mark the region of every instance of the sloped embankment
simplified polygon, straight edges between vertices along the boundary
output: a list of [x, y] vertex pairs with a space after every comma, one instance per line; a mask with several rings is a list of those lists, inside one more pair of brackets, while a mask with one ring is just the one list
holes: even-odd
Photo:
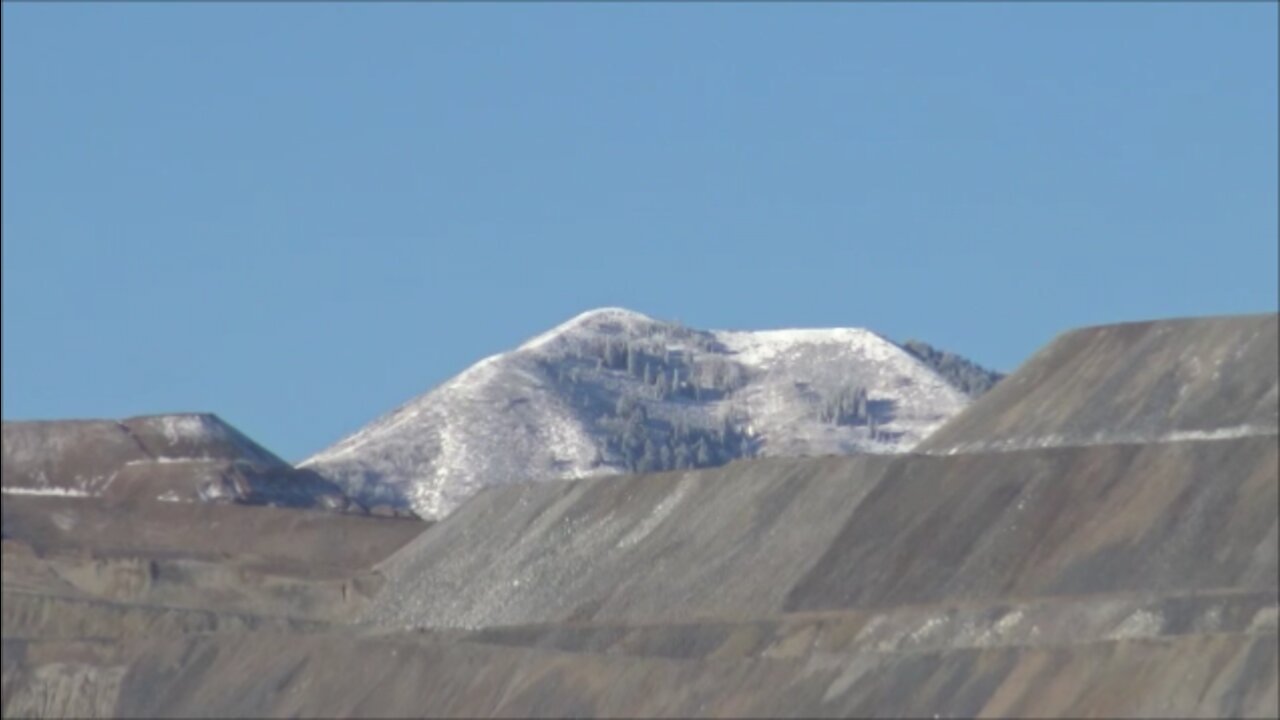
[[1169, 320], [1111, 325], [1073, 330], [1061, 335], [959, 415], [951, 419], [914, 449], [918, 452], [937, 453], [985, 452], [1042, 447], [1126, 443], [1145, 443], [1276, 434], [1280, 419], [1277, 313], [1244, 316]]
[[1272, 589], [1277, 584], [1277, 446], [1274, 436], [1215, 441], [1066, 448], [946, 457], [844, 458], [741, 463], [713, 471], [521, 486], [487, 491], [379, 565], [390, 582], [375, 600], [367, 619], [402, 626], [471, 627], [565, 621], [653, 621], [693, 617], [746, 619], [790, 611], [859, 608], [1007, 597], [1021, 598], [1146, 591], [1181, 592], [1207, 588]]
[[346, 619], [382, 582], [369, 567], [420, 533], [427, 524], [409, 519], [381, 519], [354, 515], [279, 508], [203, 504], [141, 503], [124, 507], [96, 498], [31, 497], [13, 496], [4, 501], [3, 583], [6, 590], [58, 597], [231, 613], [262, 613], [307, 618]]
[[70, 551], [90, 546], [96, 556], [131, 556], [220, 558], [251, 555], [270, 562], [314, 565], [346, 569], [366, 569], [420, 533], [428, 524], [415, 519], [400, 518], [390, 519], [288, 508], [192, 503], [164, 503], [126, 507], [99, 499], [15, 496], [6, 499], [0, 511], [6, 538], [15, 538], [41, 552]]
[[[739, 658], [684, 660], [626, 655], [598, 655], [398, 637], [356, 639], [345, 633], [293, 634], [252, 633], [163, 639], [137, 648], [115, 645], [95, 657], [68, 643], [5, 643], [5, 680], [13, 689], [6, 712], [15, 715], [41, 701], [84, 698], [77, 708], [120, 716], [315, 717], [497, 716], [520, 717], [613, 716], [859, 717], [872, 716], [1184, 716], [1266, 716], [1276, 706], [1275, 636], [1228, 633], [1186, 635], [1155, 639], [1110, 639], [1061, 647], [1009, 646], [789, 658]], [[83, 679], [79, 685], [58, 681], [67, 677]], [[78, 656], [81, 662], [53, 662]]]

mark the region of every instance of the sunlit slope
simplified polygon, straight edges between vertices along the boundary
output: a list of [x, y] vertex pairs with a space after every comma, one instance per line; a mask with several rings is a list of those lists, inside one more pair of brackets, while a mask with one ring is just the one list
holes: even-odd
[[958, 600], [1228, 588], [1267, 589], [1277, 586], [1277, 451], [1274, 437], [1140, 445], [1110, 445], [943, 457], [923, 456], [747, 461], [716, 470], [489, 489], [397, 552], [379, 567], [389, 581], [368, 618], [401, 626], [477, 626], [577, 620], [644, 621], [682, 617], [749, 618], [786, 611], [867, 607]]
[[973, 452], [1088, 444], [1161, 442], [1276, 434], [1280, 413], [1277, 314], [1184, 319], [1111, 325], [1070, 331], [1058, 337], [990, 391], [919, 444], [915, 451], [933, 453]]
[[[713, 658], [693, 660], [575, 653], [401, 637], [353, 637], [340, 633], [300, 634], [256, 632], [163, 639], [136, 647], [14, 641], [4, 643], [8, 716], [47, 715], [153, 717], [395, 717], [418, 716], [477, 717], [691, 717], [695, 716], [768, 717], [972, 716], [981, 717], [1271, 717], [1276, 706], [1275, 636], [1243, 633], [1199, 634], [1152, 640], [1104, 640], [1061, 647], [1011, 646], [900, 653], [813, 654], [798, 658]], [[38, 657], [50, 664], [31, 669]]]

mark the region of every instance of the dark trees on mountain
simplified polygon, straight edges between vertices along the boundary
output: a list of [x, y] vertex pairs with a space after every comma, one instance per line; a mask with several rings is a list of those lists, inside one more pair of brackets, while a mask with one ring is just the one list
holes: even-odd
[[633, 376], [637, 375], [639, 369], [638, 364], [639, 359], [638, 354], [632, 344], [628, 342], [625, 350], [626, 360], [626, 367], [627, 373]]
[[822, 421], [838, 426], [866, 424], [869, 416], [867, 390], [861, 386], [842, 389], [836, 396], [826, 399], [819, 411], [819, 416]]

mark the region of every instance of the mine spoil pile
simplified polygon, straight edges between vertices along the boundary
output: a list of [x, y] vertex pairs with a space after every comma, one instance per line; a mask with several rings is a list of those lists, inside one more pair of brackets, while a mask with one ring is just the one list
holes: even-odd
[[368, 515], [319, 478], [292, 469], [212, 416], [4, 425], [3, 708], [4, 717], [375, 716], [1235, 716], [1276, 717], [1278, 708], [1277, 586], [1280, 582], [1277, 315], [1271, 314], [1114, 325], [1066, 332], [906, 455], [751, 459], [712, 469], [520, 484], [484, 489], [438, 523]]

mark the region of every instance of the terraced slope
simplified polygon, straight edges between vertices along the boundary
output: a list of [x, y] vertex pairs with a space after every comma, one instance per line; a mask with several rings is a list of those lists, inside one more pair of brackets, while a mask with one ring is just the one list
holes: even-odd
[[624, 655], [595, 655], [415, 638], [354, 638], [344, 633], [292, 634], [253, 633], [166, 638], [146, 643], [87, 646], [83, 643], [7, 641], [2, 646], [7, 715], [73, 713], [79, 716], [174, 717], [323, 717], [490, 716], [513, 717], [617, 716], [850, 717], [882, 716], [1079, 717], [1266, 717], [1276, 706], [1275, 635], [1240, 633], [1199, 634], [1152, 639], [1111, 639], [1062, 647], [1010, 646], [788, 658], [716, 658], [685, 660]]
[[787, 611], [874, 607], [979, 598], [1024, 598], [1139, 591], [1177, 592], [1211, 588], [1266, 589], [1277, 586], [1277, 449], [1275, 436], [1214, 441], [1081, 447], [944, 457], [919, 456], [749, 462], [708, 471], [520, 486], [487, 490], [378, 566], [389, 580], [366, 619], [403, 626], [471, 627], [580, 620], [651, 621], [682, 617], [751, 618]]
[[302, 632], [328, 627], [328, 624], [283, 616], [269, 616], [240, 613], [121, 603], [81, 598], [61, 597], [6, 589], [0, 596], [4, 600], [0, 609], [0, 623], [5, 640], [92, 640], [123, 639], [198, 634], [244, 632], [269, 630]]
[[1244, 316], [1184, 319], [1120, 324], [1074, 330], [1059, 336], [962, 413], [951, 419], [914, 449], [921, 453], [953, 453], [1096, 444], [1160, 442], [1276, 434], [1280, 421], [1280, 379], [1277, 374], [1279, 343], [1277, 313]]
[[889, 462], [884, 456], [798, 460], [775, 459], [736, 463], [711, 470], [519, 485], [486, 490], [377, 567], [390, 582], [364, 619], [406, 627], [433, 626], [463, 627], [596, 618], [757, 617], [780, 611], [791, 586], [828, 547]]
[[285, 615], [305, 619], [346, 619], [382, 583], [368, 568], [420, 533], [426, 525], [418, 520], [375, 518], [344, 514], [251, 506], [151, 503], [123, 506], [97, 498], [12, 496], [4, 502], [3, 589], [38, 596], [239, 614]]
[[346, 569], [364, 569], [381, 560], [420, 533], [429, 523], [409, 518], [381, 518], [286, 508], [192, 503], [139, 504], [126, 507], [103, 499], [27, 496], [9, 496], [0, 508], [4, 537], [24, 542], [40, 553], [89, 549], [98, 557], [123, 557], [127, 556], [215, 558], [250, 555], [280, 564], [307, 564]]
[[493, 627], [457, 634], [439, 634], [470, 642], [584, 653], [689, 659], [766, 657], [773, 658], [935, 651], [948, 649], [1014, 646], [1065, 647], [1120, 639], [1153, 639], [1209, 633], [1275, 634], [1277, 629], [1277, 592], [1271, 591], [1225, 591], [1172, 594], [1149, 593], [1072, 596], [1018, 600], [973, 601], [884, 607], [877, 609], [787, 613], [750, 621], [689, 620], [666, 623], [558, 623]]
[[[6, 497], [2, 665], [3, 716], [693, 716], [1274, 717], [1280, 714], [1280, 468], [1276, 416], [1275, 316], [1119, 326], [1065, 335], [946, 426], [927, 454], [761, 459], [705, 470], [490, 487], [435, 525], [265, 508], [147, 503], [133, 525], [114, 517], [109, 499]], [[155, 508], [182, 508], [161, 521], [149, 516]]]

